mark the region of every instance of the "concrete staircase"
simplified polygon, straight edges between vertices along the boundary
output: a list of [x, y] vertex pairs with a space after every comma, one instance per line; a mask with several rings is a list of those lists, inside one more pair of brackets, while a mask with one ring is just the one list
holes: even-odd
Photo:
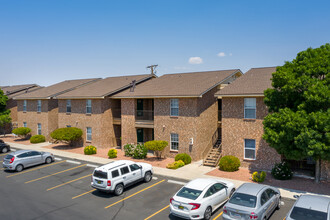
[[204, 161], [203, 165], [206, 166], [216, 167], [218, 164], [221, 157], [221, 139], [219, 138], [209, 152]]

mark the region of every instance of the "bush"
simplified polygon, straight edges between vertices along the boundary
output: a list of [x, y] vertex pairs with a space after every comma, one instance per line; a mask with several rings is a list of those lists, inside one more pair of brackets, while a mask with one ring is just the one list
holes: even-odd
[[255, 182], [260, 182], [258, 183], [264, 182], [264, 181], [266, 177], [266, 172], [262, 171], [260, 173], [256, 172], [255, 171], [252, 175], [252, 180]]
[[116, 158], [117, 156], [117, 150], [115, 149], [110, 149], [108, 152], [108, 157], [111, 158]]
[[279, 163], [275, 164], [273, 168], [272, 169], [271, 173], [274, 178], [280, 180], [287, 180], [292, 178], [293, 174], [293, 173], [288, 163], [284, 162]]
[[30, 143], [41, 143], [46, 141], [45, 138], [45, 136], [41, 135], [35, 135], [30, 138]]
[[86, 155], [90, 155], [98, 153], [97, 152], [97, 150], [95, 146], [89, 145], [91, 146], [86, 146], [84, 149], [84, 154]]
[[240, 161], [237, 157], [229, 155], [227, 156], [225, 156], [220, 159], [219, 166], [220, 170], [229, 172], [233, 172], [238, 170], [240, 166]]
[[155, 154], [158, 159], [160, 159], [162, 155], [164, 149], [168, 146], [168, 142], [167, 141], [157, 140], [152, 140], [154, 141], [149, 141], [145, 143], [145, 147], [149, 150], [155, 151], [154, 152]]
[[146, 158], [148, 151], [148, 149], [143, 145], [138, 144], [138, 145], [134, 147], [133, 154], [133, 158], [138, 159], [142, 159]]
[[167, 165], [166, 168], [171, 169], [177, 169], [184, 166], [186, 164], [181, 160], [177, 160], [179, 161], [176, 161]]
[[191, 162], [191, 158], [190, 155], [189, 155], [185, 153], [179, 153], [181, 154], [177, 154], [175, 157], [175, 161], [179, 161], [179, 160], [183, 161], [185, 165], [188, 164], [192, 163]]
[[12, 134], [13, 133], [17, 135], [22, 138], [26, 138], [27, 136], [31, 131], [31, 129], [27, 127], [18, 127], [20, 128], [16, 128], [12, 130]]
[[60, 128], [53, 131], [50, 135], [54, 140], [66, 143], [72, 146], [74, 141], [77, 141], [82, 138], [81, 137], [83, 133], [81, 129], [74, 127], [68, 127], [64, 128]]
[[135, 146], [131, 144], [127, 144], [124, 146], [124, 150], [125, 156], [126, 156], [130, 157], [134, 155], [133, 154]]

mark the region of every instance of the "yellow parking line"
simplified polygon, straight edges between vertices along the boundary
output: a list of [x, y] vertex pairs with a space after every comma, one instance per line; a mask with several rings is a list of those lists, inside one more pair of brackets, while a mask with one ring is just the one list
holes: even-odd
[[47, 191], [50, 191], [51, 190], [62, 186], [73, 182], [87, 177], [91, 176], [91, 174], [88, 174], [88, 175], [75, 179], [62, 184], [55, 186], [51, 188], [47, 189]]
[[75, 167], [65, 170], [52, 174], [42, 177], [32, 180], [25, 182], [25, 184], [37, 181], [38, 180], [39, 180], [52, 176], [62, 173], [75, 169], [79, 168], [83, 166], [85, 166], [88, 164], [85, 164]]
[[96, 191], [96, 189], [92, 189], [94, 190], [91, 190], [87, 192], [81, 194], [77, 196], [71, 198], [73, 199], [77, 198], [92, 192], [95, 191]]
[[214, 218], [212, 219], [214, 220], [218, 219], [223, 213], [223, 210], [221, 213]]
[[147, 220], [151, 218], [161, 212], [169, 207], [171, 205], [167, 205], [167, 206], [158, 211], [146, 218], [143, 220]]
[[131, 195], [126, 197], [126, 198], [120, 200], [110, 205], [105, 207], [105, 209], [106, 209], [115, 205], [125, 200], [130, 198], [131, 197], [136, 195], [144, 191], [157, 185], [160, 183], [164, 182], [166, 180], [162, 180], [154, 184], [139, 191]]
[[4, 156], [9, 154], [13, 152], [8, 152], [10, 153], [0, 154], [0, 156]]
[[47, 167], [61, 163], [66, 162], [66, 160], [62, 161], [61, 161], [46, 165], [32, 169], [25, 171], [24, 171], [14, 174], [7, 176], [7, 178], [10, 177], [22, 174], [33, 171], [41, 169]]

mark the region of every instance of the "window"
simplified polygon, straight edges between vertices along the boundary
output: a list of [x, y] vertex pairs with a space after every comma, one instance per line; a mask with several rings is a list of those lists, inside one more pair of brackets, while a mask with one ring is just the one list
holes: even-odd
[[245, 139], [244, 142], [244, 159], [250, 159], [255, 160], [256, 158], [256, 151], [255, 146], [256, 144], [254, 139]]
[[254, 196], [246, 194], [240, 193], [234, 193], [232, 197], [230, 198], [229, 203], [241, 206], [253, 208], [256, 206], [256, 202], [257, 198]]
[[269, 188], [269, 189], [266, 190], [267, 193], [269, 198], [271, 198], [278, 193], [275, 192], [275, 191]]
[[90, 100], [86, 100], [86, 114], [91, 114], [92, 112], [92, 101], [89, 99]]
[[127, 166], [120, 168], [122, 176], [123, 175], [129, 173], [129, 170]]
[[114, 170], [113, 172], [112, 170], [112, 178], [118, 177], [119, 175], [119, 171], [118, 170]]
[[107, 179], [108, 175], [107, 176], [107, 172], [106, 172], [95, 170], [93, 174], [93, 176], [98, 178]]
[[133, 164], [129, 165], [129, 166], [132, 172], [133, 171], [140, 169], [140, 166], [136, 164]]
[[23, 127], [27, 127], [27, 122], [23, 122]]
[[67, 100], [66, 105], [66, 111], [67, 113], [71, 113], [71, 100]]
[[208, 197], [216, 193], [214, 186], [211, 186], [207, 191], [204, 196], [204, 198]]
[[71, 127], [71, 125], [66, 125], [66, 127]]
[[247, 119], [256, 119], [256, 98], [245, 98], [244, 101], [244, 118]]
[[261, 201], [261, 206], [263, 206], [268, 200], [269, 199], [267, 194], [265, 190], [262, 194], [260, 200], [261, 198], [260, 203]]
[[41, 100], [37, 100], [37, 112], [41, 112]]
[[292, 211], [290, 217], [290, 218], [295, 219], [304, 220], [308, 220], [312, 219], [317, 220], [326, 220], [327, 218], [327, 214], [326, 212], [318, 211], [310, 209], [303, 208], [295, 206]]
[[222, 184], [218, 183], [217, 183], [215, 184], [214, 185], [215, 191], [217, 192], [227, 187]]
[[179, 116], [179, 100], [177, 99], [171, 99], [170, 104], [170, 115], [173, 116]]
[[38, 135], [41, 135], [42, 134], [41, 129], [41, 123], [38, 123], [37, 130]]
[[36, 151], [32, 151], [31, 153], [30, 151], [30, 156], [40, 156], [41, 154], [41, 153]]
[[87, 127], [86, 130], [86, 140], [88, 141], [92, 141], [92, 128], [91, 127]]
[[179, 139], [178, 134], [172, 133], [171, 136], [171, 150], [176, 151], [178, 151], [179, 145]]
[[183, 187], [177, 194], [178, 197], [181, 197], [193, 200], [195, 200], [199, 197], [202, 192], [202, 191], [189, 188], [185, 187]]
[[26, 112], [27, 110], [27, 100], [24, 100], [23, 103], [23, 112]]

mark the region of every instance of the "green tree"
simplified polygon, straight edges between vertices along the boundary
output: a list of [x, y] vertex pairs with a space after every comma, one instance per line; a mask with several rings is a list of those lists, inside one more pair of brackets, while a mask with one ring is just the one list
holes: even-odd
[[83, 133], [81, 129], [74, 127], [67, 127], [65, 128], [60, 128], [55, 130], [50, 134], [51, 138], [52, 138], [57, 141], [66, 143], [70, 145], [71, 146], [73, 146], [73, 143], [78, 140], [81, 139]]
[[6, 125], [7, 125], [11, 122], [10, 111], [11, 110], [6, 109], [7, 101], [8, 101], [8, 97], [4, 94], [2, 90], [0, 88], [0, 128], [3, 129], [3, 133], [5, 134], [5, 129]]
[[316, 161], [315, 178], [316, 183], [320, 181], [320, 176], [321, 160], [330, 160], [330, 108], [330, 44], [327, 43], [319, 48], [314, 49], [310, 48], [297, 54], [297, 58], [290, 62], [286, 62], [282, 67], [278, 67], [272, 77], [272, 84], [273, 88], [268, 89], [264, 92], [265, 96], [264, 102], [269, 108], [270, 113], [265, 118], [264, 123], [264, 133], [263, 137], [270, 146], [276, 149], [279, 154], [283, 154], [287, 159], [300, 160], [310, 156]]

